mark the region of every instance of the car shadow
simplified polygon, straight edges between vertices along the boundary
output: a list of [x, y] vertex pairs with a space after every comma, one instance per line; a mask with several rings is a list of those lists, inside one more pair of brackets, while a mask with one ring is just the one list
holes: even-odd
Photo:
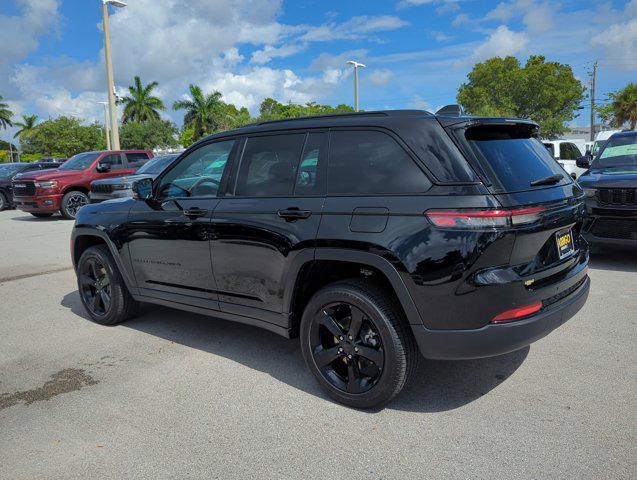
[[[119, 326], [133, 329], [186, 346], [227, 358], [251, 368], [265, 373], [282, 382], [331, 402], [330, 398], [320, 389], [305, 365], [297, 339], [287, 339], [271, 332], [247, 325], [149, 304], [145, 304], [138, 317]], [[415, 376], [399, 396], [384, 408], [416, 412], [438, 412], [452, 410], [469, 403], [491, 391], [508, 378], [522, 364], [529, 352], [529, 346], [519, 351], [493, 358], [467, 361], [421, 361]], [[83, 319], [90, 321], [82, 305], [77, 290], [64, 296], [60, 305], [70, 309], [72, 313]], [[373, 413], [378, 410], [368, 410]]]
[[39, 218], [34, 216], [30, 215], [18, 217], [12, 217], [11, 220], [19, 221], [34, 222], [45, 222], [65, 220], [61, 215], [55, 214], [49, 217], [45, 217]]
[[637, 249], [633, 248], [628, 248], [606, 247], [596, 246], [590, 256], [589, 267], [592, 269], [597, 269], [624, 272], [637, 272]]

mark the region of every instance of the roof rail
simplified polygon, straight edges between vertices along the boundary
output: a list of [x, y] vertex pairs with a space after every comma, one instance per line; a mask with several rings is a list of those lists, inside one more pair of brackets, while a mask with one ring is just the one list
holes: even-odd
[[427, 115], [431, 115], [431, 113], [423, 110], [388, 110], [384, 111], [376, 111], [360, 112], [342, 113], [315, 115], [280, 119], [278, 119], [265, 121], [248, 124], [245, 126], [258, 126], [267, 124], [288, 122], [319, 119], [326, 118], [342, 118], [361, 117], [384, 116], [390, 116]]

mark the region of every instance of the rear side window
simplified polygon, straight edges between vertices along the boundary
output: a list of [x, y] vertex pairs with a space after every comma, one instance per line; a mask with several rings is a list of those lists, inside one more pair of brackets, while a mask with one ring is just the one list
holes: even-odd
[[324, 177], [324, 158], [326, 157], [327, 137], [327, 133], [309, 133], [305, 145], [302, 157], [299, 164], [294, 192], [296, 196], [305, 196], [318, 195], [323, 193]]
[[328, 192], [333, 195], [361, 195], [422, 193], [431, 187], [431, 183], [423, 172], [406, 152], [391, 136], [379, 131], [334, 131], [331, 135], [328, 174]]
[[510, 192], [546, 188], [546, 185], [542, 186], [532, 187], [530, 183], [558, 174], [563, 175], [562, 180], [552, 185], [563, 185], [571, 182], [569, 177], [550, 154], [546, 147], [535, 136], [535, 126], [526, 124], [516, 125], [482, 125], [471, 127], [465, 130], [464, 136], [474, 154], [485, 172], [497, 190]]
[[239, 169], [235, 195], [240, 196], [265, 197], [272, 196], [292, 196], [297, 178], [297, 167], [305, 139], [305, 133], [290, 134], [254, 137], [248, 138]]
[[149, 159], [147, 154], [142, 152], [134, 153], [126, 153], [128, 164], [128, 168], [138, 168], [145, 164]]

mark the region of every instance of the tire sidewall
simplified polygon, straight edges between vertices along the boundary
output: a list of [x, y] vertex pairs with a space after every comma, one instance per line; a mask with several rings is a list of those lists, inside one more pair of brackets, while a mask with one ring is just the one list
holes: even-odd
[[82, 195], [86, 200], [86, 204], [90, 203], [89, 202], [89, 197], [83, 192], [77, 190], [73, 190], [66, 193], [63, 198], [62, 203], [61, 213], [64, 218], [69, 219], [75, 219], [76, 215], [72, 215], [67, 211], [68, 206], [68, 202], [72, 196], [77, 195]]
[[[384, 312], [377, 306], [373, 300], [364, 293], [350, 287], [341, 286], [335, 288], [328, 287], [318, 292], [308, 303], [302, 316], [300, 332], [302, 354], [309, 369], [321, 385], [331, 397], [340, 402], [355, 408], [365, 408], [378, 407], [390, 400], [396, 394], [397, 387], [400, 383], [400, 378], [405, 376], [406, 370], [406, 363], [401, 361], [398, 352], [398, 334]], [[375, 386], [369, 391], [359, 394], [351, 394], [337, 389], [325, 379], [316, 365], [311, 352], [310, 335], [310, 330], [315, 313], [329, 304], [336, 302], [346, 302], [362, 310], [366, 316], [370, 317], [381, 338], [385, 355], [383, 371]]]
[[6, 196], [3, 191], [2, 193], [0, 190], [0, 211], [2, 211], [8, 208], [8, 201]]

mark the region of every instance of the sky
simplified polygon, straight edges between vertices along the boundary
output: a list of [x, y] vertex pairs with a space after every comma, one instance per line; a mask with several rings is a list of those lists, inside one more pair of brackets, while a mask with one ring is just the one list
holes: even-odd
[[[525, 62], [529, 55], [544, 55], [547, 60], [570, 64], [577, 78], [588, 85], [593, 62], [598, 60], [597, 97], [603, 100], [606, 94], [637, 80], [637, 1], [514, 0], [497, 2], [478, 0], [353, 0], [345, 1], [315, 0], [128, 0], [125, 8], [108, 7], [116, 90], [122, 95], [138, 74], [144, 83], [159, 81], [157, 92], [168, 108], [162, 115], [182, 125], [183, 112], [172, 111], [172, 102], [186, 97], [189, 83], [199, 84], [205, 92], [220, 91], [225, 101], [246, 107], [256, 116], [261, 99], [271, 96], [282, 102], [353, 103], [353, 75], [347, 60], [354, 59], [367, 65], [360, 72], [360, 107], [365, 110], [411, 108], [434, 110], [455, 100], [456, 93], [474, 64], [491, 57], [513, 55]], [[106, 100], [106, 87], [101, 6], [101, 0], [0, 0], [0, 93], [17, 116], [36, 113], [40, 119], [69, 114], [89, 121], [103, 121], [102, 101]], [[574, 125], [587, 125], [591, 114], [587, 100]], [[0, 138], [9, 140], [16, 128], [0, 131]]]

